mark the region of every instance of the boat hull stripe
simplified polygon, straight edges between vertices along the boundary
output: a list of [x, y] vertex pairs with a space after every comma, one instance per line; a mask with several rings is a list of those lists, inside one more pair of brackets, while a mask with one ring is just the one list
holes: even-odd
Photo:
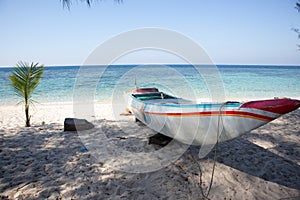
[[271, 121], [275, 119], [277, 117], [271, 117], [257, 114], [248, 112], [238, 111], [220, 111], [222, 112], [216, 111], [198, 112], [194, 112], [176, 113], [168, 113], [150, 112], [144, 111], [136, 109], [133, 109], [141, 113], [147, 114], [150, 115], [167, 116], [172, 117], [192, 117], [197, 116], [201, 117], [208, 116], [217, 116], [221, 114], [223, 116], [241, 117], [244, 118], [250, 118], [263, 121]]

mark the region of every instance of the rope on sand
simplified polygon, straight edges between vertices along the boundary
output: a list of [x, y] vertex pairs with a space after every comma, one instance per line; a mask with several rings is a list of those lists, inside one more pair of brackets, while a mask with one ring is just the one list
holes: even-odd
[[[194, 161], [197, 165], [198, 166], [200, 175], [199, 176], [200, 191], [203, 198], [204, 199], [209, 199], [208, 197], [211, 190], [211, 189], [213, 182], [214, 175], [216, 163], [217, 153], [218, 152], [219, 138], [223, 131], [224, 124], [222, 116], [222, 111], [225, 105], [231, 102], [226, 102], [222, 104], [219, 109], [218, 119], [217, 128], [218, 133], [217, 134], [217, 139], [214, 152], [213, 165], [211, 177], [209, 186], [205, 195], [205, 192], [203, 191], [202, 184], [202, 174], [201, 167], [199, 163], [194, 157], [191, 150], [190, 149], [191, 156]], [[222, 124], [221, 131], [220, 128], [220, 122]]]

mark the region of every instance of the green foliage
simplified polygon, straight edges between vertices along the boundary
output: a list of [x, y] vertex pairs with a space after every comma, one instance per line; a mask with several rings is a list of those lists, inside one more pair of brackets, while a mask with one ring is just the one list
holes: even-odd
[[[297, 4], [296, 2], [296, 7], [295, 7], [298, 11], [299, 13], [300, 11], [300, 0], [298, 0]], [[299, 29], [294, 28], [293, 30], [298, 34], [298, 39], [300, 39], [300, 33]], [[299, 51], [300, 49], [300, 45], [298, 45]]]
[[27, 127], [30, 126], [29, 105], [29, 104], [33, 102], [32, 98], [32, 94], [34, 90], [39, 84], [42, 77], [42, 75], [44, 71], [44, 66], [37, 63], [36, 64], [32, 63], [30, 65], [24, 62], [19, 62], [15, 67], [13, 71], [11, 76], [9, 76], [9, 79], [11, 83], [11, 87], [12, 87], [16, 95], [20, 97], [22, 99], [21, 102], [25, 104], [26, 125]]
[[[63, 4], [63, 6], [68, 8], [69, 10], [72, 3], [72, 0], [61, 0], [61, 1]], [[83, 2], [87, 2], [85, 3], [89, 6], [91, 6], [91, 4], [93, 0], [81, 0]], [[120, 3], [123, 1], [121, 0], [114, 0], [115, 2]]]

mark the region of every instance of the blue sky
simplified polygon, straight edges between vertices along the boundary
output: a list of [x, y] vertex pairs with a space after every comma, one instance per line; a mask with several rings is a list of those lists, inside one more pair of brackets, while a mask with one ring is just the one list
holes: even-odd
[[[11, 66], [21, 60], [31, 62], [39, 62], [46, 65], [81, 65], [92, 51], [99, 45], [108, 39], [120, 33], [143, 27], [154, 27], [172, 30], [176, 31], [189, 37], [203, 47], [214, 63], [219, 64], [263, 64], [300, 65], [300, 51], [297, 51], [297, 46], [300, 42], [291, 28], [300, 26], [300, 15], [294, 7], [296, 1], [292, 0], [175, 0], [123, 0], [122, 4], [118, 4], [111, 0], [93, 2], [89, 9], [85, 3], [74, 0], [70, 10], [64, 9], [60, 0], [0, 0], [0, 23], [1, 27], [0, 48], [0, 66]], [[152, 58], [157, 56], [157, 63], [172, 63], [181, 62], [175, 57], [162, 54], [156, 55], [152, 52]], [[122, 62], [135, 63], [148, 62], [147, 57], [140, 54], [133, 54]]]

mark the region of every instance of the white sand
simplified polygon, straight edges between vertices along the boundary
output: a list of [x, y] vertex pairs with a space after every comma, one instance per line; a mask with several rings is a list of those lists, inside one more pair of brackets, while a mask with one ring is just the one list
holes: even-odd
[[[31, 119], [32, 127], [24, 128], [24, 115], [21, 106], [0, 106], [0, 159], [0, 199], [128, 199], [202, 199], [200, 188], [206, 191], [210, 181], [211, 170], [213, 165], [213, 152], [201, 160], [197, 160], [201, 168], [201, 173], [191, 154], [196, 158], [200, 147], [191, 147], [178, 159], [170, 163], [168, 159], [158, 164], [155, 156], [165, 160], [166, 147], [159, 150], [158, 146], [148, 144], [147, 136], [155, 133], [144, 126], [134, 123], [130, 117], [123, 117], [122, 122], [116, 122], [111, 113], [111, 104], [98, 104], [95, 108], [95, 122], [96, 128], [84, 133], [63, 132], [63, 122], [65, 117], [74, 117], [72, 104], [42, 104], [31, 110]], [[213, 183], [209, 198], [214, 199], [300, 199], [300, 110], [297, 110], [239, 138], [220, 144]], [[175, 141], [168, 147], [179, 150], [180, 144]], [[146, 170], [145, 163], [152, 172], [144, 173], [128, 173], [128, 171], [136, 172]], [[105, 144], [99, 144], [102, 136], [105, 136]], [[85, 139], [81, 136], [89, 136], [98, 140]], [[88, 146], [89, 150], [84, 152], [83, 146]], [[131, 162], [133, 157], [137, 158], [135, 163]], [[106, 147], [102, 149], [96, 149], [101, 145]], [[202, 173], [202, 183], [200, 186], [200, 177]], [[153, 157], [154, 152], [160, 152]], [[98, 151], [99, 155], [94, 154]]]

